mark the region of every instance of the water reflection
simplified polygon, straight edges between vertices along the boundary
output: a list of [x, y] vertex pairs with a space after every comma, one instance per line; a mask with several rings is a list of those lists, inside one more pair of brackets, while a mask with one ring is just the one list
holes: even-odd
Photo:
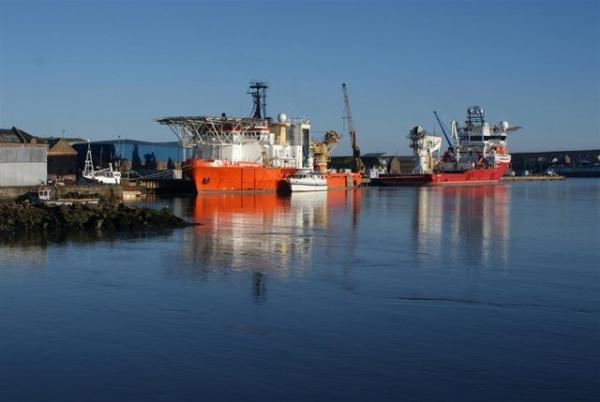
[[227, 194], [201, 195], [189, 200], [190, 218], [201, 224], [182, 234], [180, 263], [168, 265], [169, 274], [185, 279], [205, 278], [209, 275], [225, 276], [232, 271], [249, 271], [252, 275], [252, 295], [256, 304], [266, 301], [267, 279], [275, 274], [279, 279], [305, 276], [310, 268], [314, 245], [318, 240], [324, 244], [327, 240], [327, 227], [332, 216], [338, 213], [347, 213], [351, 204], [354, 223], [358, 222], [359, 192], [332, 191], [330, 192], [297, 193], [287, 196], [272, 194]]
[[182, 243], [182, 254], [184, 258], [184, 269], [193, 268], [191, 272], [179, 274], [200, 274], [211, 267], [239, 270], [256, 270], [260, 272], [274, 272], [282, 276], [290, 276], [289, 268], [292, 260], [297, 262], [296, 267], [301, 271], [308, 266], [314, 233], [310, 229], [326, 226], [328, 221], [327, 200], [327, 193], [313, 193], [309, 194], [294, 194], [290, 197], [282, 197], [275, 194], [246, 194], [202, 195], [192, 200], [192, 219], [202, 224], [189, 233]]
[[441, 250], [440, 255], [444, 258], [450, 258], [455, 261], [490, 263], [493, 258], [505, 266], [508, 256], [508, 242], [510, 226], [510, 193], [504, 184], [498, 185], [421, 187], [417, 189], [415, 227], [417, 251], [423, 256], [432, 250]]

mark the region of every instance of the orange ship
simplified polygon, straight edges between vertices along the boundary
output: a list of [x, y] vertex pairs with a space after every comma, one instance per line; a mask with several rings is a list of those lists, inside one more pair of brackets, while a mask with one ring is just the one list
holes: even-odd
[[274, 191], [281, 190], [283, 182], [287, 177], [295, 172], [297, 168], [281, 167], [265, 167], [256, 163], [230, 163], [226, 161], [220, 161], [200, 160], [197, 159], [193, 160], [189, 160], [185, 166], [186, 171], [189, 177], [194, 181], [197, 193], [210, 192], [237, 191]]
[[[310, 123], [308, 119], [290, 119], [281, 112], [275, 121], [271, 118], [264, 117], [266, 108], [265, 95], [267, 85], [262, 82], [251, 82], [250, 93], [254, 100], [254, 109], [252, 117], [212, 116], [167, 117], [156, 120], [161, 124], [168, 125], [180, 140], [186, 161], [183, 166], [184, 172], [194, 182], [197, 192], [252, 191], [256, 192], [285, 190], [285, 179], [300, 169], [312, 168], [312, 153], [310, 137]], [[360, 175], [347, 173], [326, 173], [328, 188], [343, 188], [360, 185]]]

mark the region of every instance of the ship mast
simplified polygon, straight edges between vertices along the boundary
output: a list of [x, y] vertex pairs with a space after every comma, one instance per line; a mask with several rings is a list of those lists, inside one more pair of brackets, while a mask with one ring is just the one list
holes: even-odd
[[252, 95], [254, 105], [253, 106], [253, 110], [252, 117], [256, 119], [262, 119], [267, 117], [266, 109], [266, 89], [268, 88], [268, 84], [266, 82], [256, 81], [251, 81], [250, 84], [248, 94]]

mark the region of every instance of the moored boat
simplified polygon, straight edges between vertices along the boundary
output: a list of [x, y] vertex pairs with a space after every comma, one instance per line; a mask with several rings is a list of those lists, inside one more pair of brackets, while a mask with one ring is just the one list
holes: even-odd
[[502, 121], [497, 125], [490, 125], [485, 119], [483, 109], [478, 106], [471, 106], [467, 112], [467, 119], [464, 125], [452, 120], [451, 133], [451, 141], [440, 122], [449, 146], [441, 158], [439, 154], [443, 139], [429, 133], [419, 126], [413, 128], [408, 135], [416, 158], [416, 164], [411, 174], [382, 174], [370, 180], [372, 184], [386, 186], [431, 184], [491, 183], [499, 181], [507, 170], [511, 161], [511, 157], [506, 148], [506, 141], [508, 132], [516, 130], [521, 127], [510, 127], [507, 121]]
[[325, 191], [329, 190], [327, 180], [325, 176], [317, 172], [300, 170], [295, 173], [287, 178], [286, 181], [289, 187], [291, 192]]
[[95, 169], [93, 165], [92, 154], [89, 142], [88, 143], [88, 148], [83, 172], [82, 173], [82, 177], [89, 180], [98, 182], [104, 184], [120, 184], [121, 180], [121, 173], [118, 171], [113, 169], [112, 163], [109, 164], [108, 168], [102, 169]]

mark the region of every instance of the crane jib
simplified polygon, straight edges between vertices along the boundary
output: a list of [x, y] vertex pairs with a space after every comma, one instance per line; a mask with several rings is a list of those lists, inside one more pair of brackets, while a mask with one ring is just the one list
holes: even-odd
[[452, 144], [442, 123], [437, 113], [437, 111], [433, 111], [434, 115], [440, 127], [447, 142], [449, 146], [452, 146]]

